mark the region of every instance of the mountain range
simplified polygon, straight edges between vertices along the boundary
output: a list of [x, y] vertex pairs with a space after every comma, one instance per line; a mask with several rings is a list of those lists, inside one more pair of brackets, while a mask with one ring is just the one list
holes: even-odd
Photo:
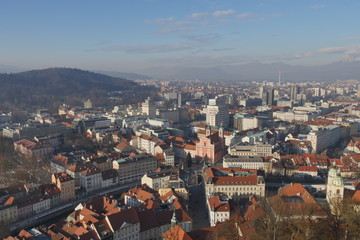
[[281, 62], [266, 64], [258, 62], [254, 62], [241, 65], [228, 65], [213, 67], [159, 67], [146, 69], [138, 72], [149, 75], [155, 78], [164, 79], [192, 80], [196, 79], [214, 81], [278, 81], [279, 75], [279, 71], [281, 71], [281, 80], [290, 82], [311, 81], [319, 81], [332, 82], [338, 80], [344, 80], [355, 79], [360, 80], [360, 64], [359, 60], [354, 62], [335, 62], [330, 64], [313, 66], [290, 65]]
[[[135, 80], [147, 80], [151, 79], [174, 80], [196, 80], [194, 79], [213, 81], [278, 81], [279, 71], [281, 72], [281, 80], [290, 82], [313, 81], [319, 81], [332, 82], [338, 80], [346, 80], [353, 79], [360, 80], [360, 61], [355, 61], [351, 62], [334, 62], [329, 64], [312, 66], [294, 65], [287, 64], [280, 62], [267, 64], [259, 62], [255, 62], [239, 65], [228, 65], [201, 67], [171, 66], [173, 67], [163, 66], [148, 68], [139, 68], [136, 73], [115, 71], [94, 70], [93, 72], [104, 74], [114, 77]], [[0, 72], [18, 72], [23, 69], [13, 66], [8, 66], [0, 65]]]

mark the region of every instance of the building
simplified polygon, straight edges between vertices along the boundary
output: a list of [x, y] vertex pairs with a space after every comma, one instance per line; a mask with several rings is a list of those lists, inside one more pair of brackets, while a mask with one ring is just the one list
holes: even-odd
[[185, 186], [183, 181], [179, 178], [178, 174], [171, 171], [164, 171], [162, 172], [148, 173], [144, 175], [141, 179], [141, 184], [145, 184], [151, 188], [153, 189], [170, 188], [182, 188]]
[[263, 177], [258, 175], [256, 170], [249, 170], [234, 168], [227, 168], [214, 167], [205, 169], [204, 173], [205, 181], [205, 190], [207, 199], [213, 196], [218, 193], [224, 193], [227, 197], [236, 199], [243, 198], [247, 198], [251, 195], [261, 196], [265, 196], [265, 183]]
[[113, 161], [113, 169], [117, 170], [119, 174], [119, 183], [123, 183], [137, 181], [141, 179], [144, 175], [144, 174], [154, 172], [157, 168], [157, 162], [154, 156], [141, 154], [139, 155], [131, 156], [123, 158], [118, 159]]
[[38, 159], [49, 158], [51, 154], [52, 154], [54, 149], [53, 148], [49, 143], [43, 142], [43, 143], [27, 140], [29, 139], [21, 139], [21, 140], [14, 142], [14, 150], [21, 153], [27, 158], [34, 158]]
[[343, 137], [343, 133], [344, 127], [336, 125], [329, 125], [329, 126], [318, 128], [316, 128], [312, 130], [308, 133], [307, 138], [311, 143], [313, 153], [318, 153], [323, 151], [332, 146], [335, 146]]
[[93, 192], [102, 188], [102, 174], [100, 169], [94, 166], [93, 167], [89, 167], [82, 171], [81, 171], [79, 175], [80, 179], [80, 185], [87, 193], [92, 192]]
[[223, 159], [223, 167], [226, 168], [234, 168], [249, 169], [264, 170], [266, 173], [271, 171], [271, 165], [269, 161], [265, 161], [264, 157], [256, 156], [243, 156], [229, 155], [225, 155]]
[[274, 90], [275, 89], [271, 88], [267, 90], [263, 96], [263, 98], [265, 101], [265, 105], [269, 105], [270, 106], [274, 105]]
[[233, 156], [257, 156], [264, 157], [271, 156], [272, 154], [272, 145], [270, 144], [259, 144], [255, 145], [243, 144], [238, 144], [229, 148], [228, 153]]
[[101, 172], [102, 178], [102, 188], [106, 188], [116, 186], [119, 184], [119, 180], [118, 173], [115, 169], [110, 169]]
[[199, 137], [199, 141], [196, 144], [196, 157], [199, 157], [212, 164], [213, 164], [220, 160], [223, 156], [224, 150], [225, 152], [225, 146], [224, 133], [221, 127], [218, 132], [214, 132], [212, 133], [210, 128], [208, 127], [206, 130], [205, 136], [203, 136]]
[[68, 174], [64, 172], [60, 173], [56, 173], [52, 174], [52, 183], [56, 185], [60, 190], [60, 198], [61, 202], [68, 202], [74, 199], [76, 199], [75, 184], [75, 179]]
[[294, 100], [293, 101], [297, 100], [298, 93], [299, 95], [300, 93], [300, 87], [295, 85], [292, 85], [290, 89], [290, 100]]
[[4, 224], [5, 223], [11, 223], [17, 220], [18, 218], [18, 212], [17, 205], [11, 200], [14, 198], [12, 197], [11, 197], [12, 199], [8, 199], [0, 205], [0, 223]]
[[229, 111], [227, 106], [222, 100], [222, 98], [214, 98], [216, 99], [211, 99], [209, 100], [209, 104], [204, 111], [206, 114], [206, 124], [210, 126], [222, 126], [226, 127], [229, 126]]
[[313, 219], [323, 219], [328, 217], [326, 213], [318, 204], [312, 196], [302, 185], [298, 183], [294, 183], [281, 188], [278, 190], [278, 194], [267, 198], [266, 201], [267, 206], [271, 211], [271, 213], [275, 219], [281, 220], [292, 219], [302, 219], [306, 220], [310, 217]]
[[259, 127], [259, 120], [251, 114], [248, 114], [238, 113], [234, 115], [234, 129], [235, 129], [239, 131], [245, 131], [250, 129], [254, 129]]
[[219, 196], [215, 196], [208, 199], [207, 202], [208, 211], [209, 211], [210, 226], [216, 226], [216, 224], [220, 222], [224, 222], [230, 219], [230, 205], [227, 199], [222, 198], [224, 197]]
[[84, 101], [84, 109], [91, 109], [93, 107], [92, 104], [91, 100], [89, 99], [88, 99]]
[[142, 112], [143, 114], [148, 116], [150, 118], [156, 118], [156, 105], [150, 98], [150, 97], [146, 99], [144, 103], [142, 103]]
[[332, 206], [338, 201], [341, 201], [344, 197], [344, 185], [340, 170], [336, 168], [335, 163], [330, 169], [328, 173], [327, 183], [326, 188], [326, 198], [328, 203]]

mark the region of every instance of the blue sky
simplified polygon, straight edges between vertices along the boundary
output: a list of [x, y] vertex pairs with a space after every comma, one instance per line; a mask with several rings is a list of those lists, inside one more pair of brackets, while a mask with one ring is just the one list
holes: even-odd
[[346, 1], [330, 0], [326, 1], [288, 0], [248, 1], [232, 0], [209, 1], [205, 0], [142, 0], [94, 1], [90, 0], [76, 1], [39, 1], [2, 0], [0, 4], [0, 65], [18, 66], [23, 68], [72, 67], [87, 69], [123, 71], [138, 71], [154, 67], [193, 66], [204, 67], [241, 64], [257, 61], [265, 63], [282, 62], [290, 64], [313, 65], [327, 64], [336, 61], [360, 61], [360, 1]]

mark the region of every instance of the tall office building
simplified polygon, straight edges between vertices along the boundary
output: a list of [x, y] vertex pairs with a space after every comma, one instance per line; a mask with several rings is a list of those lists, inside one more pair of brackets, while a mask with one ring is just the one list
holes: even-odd
[[145, 115], [149, 116], [149, 118], [155, 118], [156, 116], [156, 106], [154, 102], [150, 99], [150, 97], [146, 99], [144, 103], [142, 103], [142, 113]]
[[274, 89], [272, 88], [270, 89], [268, 89], [266, 93], [266, 105], [270, 105], [270, 106], [274, 105]]
[[206, 112], [206, 123], [211, 126], [222, 126], [227, 127], [229, 124], [229, 111], [227, 106], [225, 103], [224, 99], [216, 97], [215, 99], [209, 99], [209, 104], [206, 109], [203, 110]]
[[264, 87], [262, 86], [260, 87], [259, 88], [259, 98], [261, 98], [262, 100], [264, 92]]
[[300, 87], [295, 85], [292, 85], [290, 91], [290, 99], [293, 100], [297, 100], [297, 95], [300, 94]]

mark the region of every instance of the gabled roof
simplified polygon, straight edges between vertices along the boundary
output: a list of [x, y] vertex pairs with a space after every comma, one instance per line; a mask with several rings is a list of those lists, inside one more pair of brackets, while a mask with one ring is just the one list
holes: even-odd
[[228, 202], [229, 201], [221, 201], [221, 200], [219, 196], [215, 196], [213, 197], [208, 199], [208, 204], [210, 207], [211, 211], [216, 212], [230, 212], [230, 206]]
[[163, 235], [164, 239], [169, 240], [190, 240], [194, 239], [192, 238], [178, 225], [175, 226], [165, 233]]

